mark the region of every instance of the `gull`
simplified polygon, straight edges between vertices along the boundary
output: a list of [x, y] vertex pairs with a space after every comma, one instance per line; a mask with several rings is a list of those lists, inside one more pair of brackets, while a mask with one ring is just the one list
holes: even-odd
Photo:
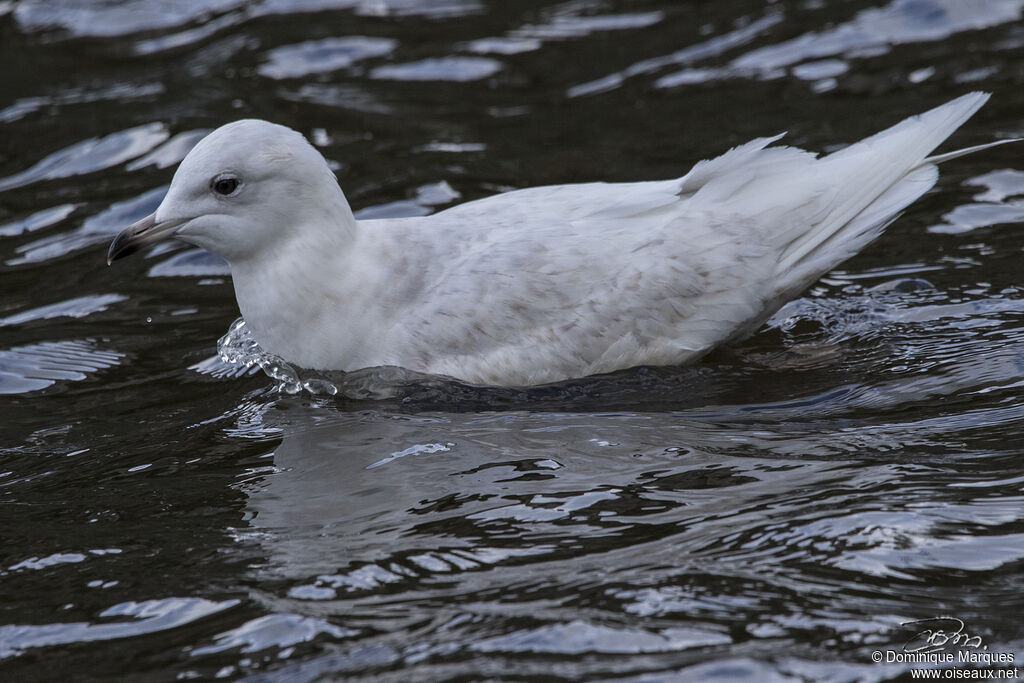
[[712, 350], [748, 337], [783, 305], [872, 241], [909, 205], [938, 182], [937, 163], [1009, 141], [1002, 140], [936, 156], [928, 155], [986, 102], [988, 93], [970, 93], [823, 157], [790, 146], [769, 146], [783, 136], [759, 138], [695, 165], [686, 175], [673, 180], [614, 183], [593, 182], [521, 189], [461, 204], [429, 216], [357, 221], [325, 159], [298, 131], [251, 118], [226, 124], [202, 139], [181, 162], [157, 211], [117, 234], [108, 251], [108, 263], [171, 236], [220, 255], [229, 264], [240, 313], [262, 349], [304, 369], [345, 372], [388, 365], [480, 385], [529, 386], [644, 366], [672, 366], [693, 363]]

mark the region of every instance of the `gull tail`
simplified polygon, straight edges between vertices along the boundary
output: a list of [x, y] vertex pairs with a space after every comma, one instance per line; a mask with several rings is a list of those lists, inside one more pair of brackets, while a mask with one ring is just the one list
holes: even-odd
[[811, 222], [781, 230], [777, 236], [784, 244], [778, 264], [778, 295], [781, 300], [790, 298], [861, 249], [880, 234], [905, 208], [934, 186], [938, 178], [937, 163], [1013, 141], [1002, 140], [935, 156], [927, 156], [976, 112], [990, 98], [988, 93], [974, 92], [906, 120], [846, 148], [812, 162], [808, 170], [829, 184], [816, 204]]

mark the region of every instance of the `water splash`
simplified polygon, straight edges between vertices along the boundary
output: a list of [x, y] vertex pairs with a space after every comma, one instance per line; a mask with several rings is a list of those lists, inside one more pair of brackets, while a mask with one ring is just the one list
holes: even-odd
[[304, 391], [315, 396], [338, 396], [355, 400], [375, 400], [398, 399], [406, 403], [414, 401], [437, 402], [457, 402], [469, 398], [493, 400], [497, 398], [520, 397], [523, 393], [516, 389], [510, 389], [474, 386], [448, 377], [429, 375], [394, 366], [370, 367], [349, 372], [313, 370], [296, 366], [261, 348], [244, 319], [239, 317], [230, 327], [228, 331], [218, 342], [219, 360], [230, 367], [219, 366], [206, 362], [194, 365], [192, 369], [219, 377], [240, 376], [250, 369], [258, 367], [277, 383], [276, 391], [293, 395]]
[[311, 385], [300, 378], [296, 369], [279, 357], [263, 350], [255, 339], [243, 318], [239, 318], [233, 322], [228, 331], [218, 342], [218, 354], [221, 360], [232, 365], [240, 365], [246, 368], [258, 366], [270, 377], [278, 382], [277, 390], [289, 394], [296, 394], [306, 389], [313, 393], [322, 393], [333, 395], [337, 393], [337, 388], [333, 386]]
[[[408, 400], [441, 394], [448, 395], [453, 387], [463, 386], [459, 382], [445, 378], [426, 375], [394, 366], [382, 366], [362, 369], [350, 372], [312, 370], [293, 365], [276, 355], [262, 349], [242, 317], [230, 325], [228, 332], [218, 340], [218, 353], [220, 360], [232, 366], [248, 369], [258, 367], [277, 383], [276, 391], [293, 395], [304, 391], [315, 396], [338, 396], [359, 400], [379, 400], [397, 398]], [[219, 371], [222, 376], [241, 373]]]

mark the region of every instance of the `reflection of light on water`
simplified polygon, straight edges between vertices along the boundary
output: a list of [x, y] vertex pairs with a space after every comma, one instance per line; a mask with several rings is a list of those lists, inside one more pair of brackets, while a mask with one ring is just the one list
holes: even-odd
[[[841, 412], [831, 418], [815, 404], [723, 408], [718, 418], [702, 417], [704, 409], [666, 414], [584, 414], [488, 413], [404, 415], [382, 412], [346, 413], [326, 403], [311, 407], [287, 398], [289, 409], [264, 414], [283, 431], [274, 456], [275, 470], [246, 489], [249, 526], [238, 538], [261, 545], [267, 557], [258, 574], [288, 583], [278, 622], [250, 623], [215, 637], [214, 652], [230, 643], [244, 648], [289, 647], [307, 636], [358, 641], [357, 650], [391, 642], [373, 635], [395, 623], [433, 618], [432, 605], [444, 603], [459, 616], [390, 654], [409, 663], [462, 651], [571, 654], [676, 653], [734, 643], [721, 623], [743, 613], [754, 639], [792, 638], [824, 627], [850, 646], [867, 637], [883, 638], [899, 620], [890, 590], [851, 614], [806, 608], [801, 597], [809, 591], [823, 600], [874, 576], [906, 581], [895, 588], [904, 597], [932, 590], [918, 577], [939, 570], [985, 572], [1020, 561], [1022, 544], [1011, 528], [1021, 501], [975, 490], [973, 499], [936, 493], [934, 466], [891, 462], [893, 451], [925, 451], [948, 441], [944, 436], [930, 443], [923, 422], [894, 416], [885, 426]], [[597, 611], [643, 616], [644, 622], [609, 623], [580, 609], [581, 602]], [[985, 525], [986, 533], [964, 534], [963, 524]], [[536, 457], [558, 454], [559, 467]], [[322, 628], [327, 613], [338, 632]], [[296, 622], [296, 633], [274, 628]]]
[[94, 313], [105, 311], [112, 305], [128, 299], [128, 297], [118, 294], [93, 294], [66, 300], [54, 304], [43, 306], [0, 318], [0, 327], [22, 324], [30, 321], [64, 317], [82, 318]]
[[407, 81], [451, 81], [462, 82], [483, 79], [494, 75], [504, 67], [496, 60], [484, 57], [450, 56], [448, 57], [429, 58], [414, 62], [385, 65], [374, 68], [370, 74], [373, 79]]
[[38, 230], [59, 223], [69, 216], [79, 207], [75, 204], [61, 204], [61, 205], [42, 210], [32, 214], [24, 219], [0, 225], [0, 237], [10, 237]]
[[[479, 12], [482, 8], [478, 0], [258, 0], [252, 3], [241, 0], [210, 0], [200, 3], [153, 3], [149, 0], [123, 0], [119, 2], [63, 2], [63, 11], [56, 11], [53, 0], [25, 0], [14, 5], [13, 17], [25, 32], [39, 32], [61, 28], [70, 37], [111, 37], [151, 31], [171, 30], [206, 19], [204, 26], [211, 24], [224, 28], [255, 17], [332, 10], [350, 10], [365, 16], [388, 17], [457, 17]], [[158, 47], [165, 49], [183, 46], [209, 36], [201, 30], [189, 30], [184, 37]], [[145, 52], [154, 52], [158, 45], [151, 45]]]
[[0, 179], [0, 191], [5, 191], [45, 180], [50, 180], [85, 174], [112, 167], [136, 158], [150, 151], [169, 137], [169, 132], [163, 123], [152, 123], [110, 134], [104, 137], [85, 140], [51, 154], [24, 171]]
[[135, 637], [175, 629], [233, 607], [241, 602], [236, 599], [217, 602], [199, 598], [173, 598], [123, 603], [114, 605], [100, 612], [97, 617], [107, 620], [120, 617], [129, 619], [112, 622], [95, 623], [79, 622], [55, 623], [40, 625], [0, 625], [0, 659], [17, 655], [31, 648], [76, 643], [85, 643]]
[[967, 180], [964, 185], [985, 187], [985, 191], [974, 195], [975, 203], [960, 205], [943, 215], [944, 223], [930, 227], [929, 232], [945, 234], [958, 234], [981, 228], [1004, 224], [1015, 224], [1024, 222], [1024, 171], [1013, 169], [1004, 169], [987, 173]]
[[[835, 88], [837, 76], [848, 73], [851, 60], [877, 57], [887, 52], [892, 45], [941, 40], [955, 34], [1013, 22], [1020, 19], [1024, 0], [894, 0], [887, 6], [863, 10], [848, 21], [826, 30], [808, 32], [789, 40], [753, 49], [732, 59], [724, 66], [705, 67], [689, 66], [749, 43], [775, 25], [783, 22], [783, 9], [774, 8], [762, 18], [738, 21], [735, 28], [667, 56], [644, 60], [611, 75], [569, 88], [569, 97], [599, 93], [618, 87], [626, 78], [653, 72], [666, 66], [683, 65], [684, 69], [661, 76], [654, 84], [661, 89], [731, 78], [775, 79], [784, 76], [787, 68], [798, 78], [816, 82], [812, 89], [821, 92]], [[934, 73], [934, 67], [925, 67], [907, 74], [912, 84], [925, 80]]]
[[400, 451], [396, 451], [385, 458], [366, 466], [367, 470], [385, 465], [399, 458], [424, 454], [430, 454], [450, 451], [454, 444], [428, 443], [430, 444], [416, 444]]
[[152, 212], [166, 193], [167, 186], [162, 186], [147, 191], [131, 199], [113, 203], [105, 209], [85, 219], [79, 226], [69, 230], [51, 234], [18, 246], [15, 250], [18, 256], [7, 261], [7, 265], [14, 265], [34, 263], [44, 263], [79, 250], [106, 243], [122, 228]]
[[0, 351], [0, 394], [18, 394], [41, 390], [61, 381], [81, 381], [97, 371], [118, 365], [125, 354], [116, 351], [97, 348], [95, 340], [88, 339], [73, 341], [45, 342]]
[[[682, 49], [670, 55], [648, 59], [634, 64], [622, 71], [596, 80], [571, 87], [567, 93], [569, 97], [575, 97], [600, 93], [619, 87], [627, 78], [657, 71], [667, 66], [686, 64], [690, 64], [717, 56], [754, 40], [757, 36], [783, 21], [782, 13], [772, 12], [761, 18], [751, 21], [738, 21], [735, 29]], [[716, 78], [718, 71], [711, 69], [692, 69], [662, 78], [672, 79], [666, 83], [658, 82], [663, 86], [702, 82]]]
[[346, 36], [348, 37], [330, 38], [279, 47], [268, 52], [268, 61], [258, 68], [260, 74], [273, 79], [297, 78], [313, 73], [323, 73], [346, 68], [358, 61], [387, 54], [394, 50], [398, 42], [392, 39], [362, 36]]
[[244, 653], [257, 652], [272, 647], [284, 648], [311, 641], [319, 636], [324, 635], [337, 639], [359, 635], [358, 631], [335, 626], [324, 620], [292, 614], [273, 614], [251, 620], [236, 628], [219, 634], [213, 637], [217, 644], [196, 648], [191, 651], [191, 656], [201, 656], [237, 648]]
[[956, 33], [1012, 22], [1020, 18], [1024, 0], [975, 0], [969, 3], [958, 0], [894, 0], [887, 6], [862, 10], [851, 20], [828, 30], [807, 33], [788, 41], [756, 49], [732, 61], [730, 67], [741, 72], [746, 70], [761, 71], [786, 67], [810, 59], [817, 59], [875, 48], [884, 49], [889, 45], [940, 40]]

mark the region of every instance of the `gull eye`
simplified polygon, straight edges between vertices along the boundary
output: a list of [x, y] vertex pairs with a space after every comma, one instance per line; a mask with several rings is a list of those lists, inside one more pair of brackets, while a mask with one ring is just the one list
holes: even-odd
[[211, 186], [214, 192], [223, 196], [229, 196], [236, 192], [241, 183], [236, 176], [228, 174], [224, 174], [214, 177], [211, 181]]

